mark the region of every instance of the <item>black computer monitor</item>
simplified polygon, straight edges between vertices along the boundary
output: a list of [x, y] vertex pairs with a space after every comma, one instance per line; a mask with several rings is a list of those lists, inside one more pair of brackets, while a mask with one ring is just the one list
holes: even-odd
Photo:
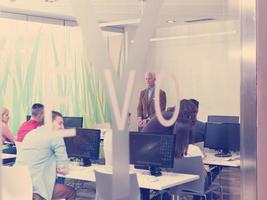
[[69, 128], [82, 128], [83, 126], [83, 117], [63, 117], [64, 122], [64, 126], [66, 129]]
[[83, 163], [86, 167], [87, 166], [91, 164], [91, 160], [98, 160], [99, 158], [100, 138], [100, 132], [102, 131], [95, 129], [87, 129], [77, 128], [76, 131], [76, 135], [77, 136], [64, 138], [66, 148], [68, 156], [69, 157], [71, 157], [83, 159]]
[[230, 151], [240, 151], [240, 124], [232, 123], [207, 123], [206, 129], [206, 133], [205, 137], [204, 146], [211, 149], [219, 150], [222, 152], [215, 155], [217, 156], [224, 157], [231, 156]]
[[156, 176], [161, 174], [160, 167], [167, 168], [172, 168], [174, 160], [175, 140], [175, 135], [166, 134], [162, 134], [156, 133], [154, 134], [150, 132], [148, 133], [130, 132], [130, 140], [129, 144], [130, 148], [130, 164], [139, 165], [149, 166], [151, 174]]
[[215, 115], [209, 115], [208, 118], [208, 122], [213, 123], [239, 123], [239, 116], [231, 116]]
[[[72, 128], [82, 128], [83, 126], [83, 117], [63, 117], [64, 123], [64, 125], [65, 129]], [[29, 119], [30, 121], [31, 115], [27, 115], [26, 118], [27, 122]]]

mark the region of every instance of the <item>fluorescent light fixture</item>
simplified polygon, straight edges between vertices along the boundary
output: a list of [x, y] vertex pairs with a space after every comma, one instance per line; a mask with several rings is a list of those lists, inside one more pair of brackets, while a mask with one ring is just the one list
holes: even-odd
[[171, 24], [176, 22], [176, 20], [167, 20], [166, 23], [170, 23]]
[[[216, 36], [229, 35], [233, 35], [237, 33], [237, 31], [229, 31], [227, 32], [223, 32], [211, 33], [201, 34], [189, 35], [185, 35], [173, 36], [163, 37], [151, 38], [150, 41], [153, 42], [163, 41], [172, 40], [187, 39], [196, 38], [207, 37]], [[134, 43], [134, 40], [131, 40], [130, 43]]]
[[171, 36], [165, 37], [151, 38], [150, 41], [153, 42], [161, 41], [172, 40], [185, 39], [194, 38], [209, 37], [214, 36], [229, 35], [233, 35], [237, 33], [237, 31], [226, 31], [228, 32], [207, 33], [203, 34], [187, 35]]
[[136, 19], [122, 20], [118, 21], [108, 22], [100, 23], [100, 27], [113, 26], [121, 26], [135, 24], [139, 24], [141, 20], [138, 18]]

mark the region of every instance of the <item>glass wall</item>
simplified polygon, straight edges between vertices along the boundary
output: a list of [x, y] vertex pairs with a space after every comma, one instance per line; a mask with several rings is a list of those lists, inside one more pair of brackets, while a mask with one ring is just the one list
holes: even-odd
[[[130, 139], [129, 132], [139, 132], [154, 120], [158, 122], [159, 129], [164, 128], [159, 118], [162, 114], [157, 107], [161, 94], [158, 89], [163, 90], [167, 96], [163, 111], [177, 117], [181, 99], [196, 99], [199, 103], [197, 111], [197, 123], [203, 125], [195, 133], [199, 139], [190, 141], [194, 147], [203, 152], [203, 167], [210, 176], [209, 184], [203, 182], [203, 186], [219, 186], [219, 190], [212, 191], [211, 199], [241, 200], [241, 168], [240, 145], [242, 152], [244, 133], [244, 122], [249, 119], [244, 117], [245, 100], [243, 95], [245, 71], [241, 66], [242, 33], [241, 28], [241, 1], [209, 0], [194, 1], [190, 0], [181, 0], [119, 1], [82, 1], [72, 2], [65, 6], [72, 12], [79, 25], [73, 26], [52, 25], [45, 23], [27, 22], [0, 18], [0, 25], [7, 28], [0, 32], [0, 66], [0, 82], [1, 86], [0, 97], [0, 105], [10, 108], [12, 133], [16, 133], [19, 125], [30, 111], [30, 105], [34, 102], [43, 102], [45, 93], [41, 92], [46, 86], [47, 69], [54, 71], [65, 69], [64, 73], [56, 76], [50, 88], [53, 94], [70, 98], [67, 104], [55, 107], [65, 115], [83, 116], [85, 127], [92, 128], [97, 124], [109, 123], [112, 130], [106, 136], [109, 147], [103, 146], [109, 158], [113, 173], [110, 199], [131, 199], [130, 188], [129, 163], [134, 164], [131, 158]], [[141, 171], [130, 169], [139, 174], [138, 181], [140, 187], [147, 190], [141, 190], [143, 200], [151, 188], [150, 198], [159, 194], [153, 190], [161, 190], [151, 187], [154, 177], [148, 175], [149, 171]], [[150, 102], [140, 106], [142, 99], [142, 90], [146, 91], [144, 98], [150, 98], [145, 76], [147, 72], [155, 72], [155, 86], [152, 90]], [[109, 33], [100, 31], [99, 22], [101, 27], [123, 30], [122, 33]], [[176, 135], [175, 150], [179, 142], [174, 127], [178, 120], [175, 119], [171, 125], [171, 133]], [[79, 198], [83, 199], [84, 190], [74, 182]], [[222, 151], [231, 153], [231, 157], [219, 157], [214, 155]], [[154, 113], [141, 113], [150, 103]], [[193, 196], [179, 193], [181, 199], [191, 200]], [[146, 185], [140, 179], [140, 173], [146, 176], [142, 179], [153, 180]], [[169, 108], [176, 106], [177, 112], [172, 113]], [[154, 165], [149, 156], [146, 165]], [[188, 189], [195, 184], [191, 181], [187, 182]], [[212, 121], [210, 116], [217, 116], [218, 121]], [[11, 31], [11, 27], [17, 27], [17, 32]], [[170, 192], [170, 187], [164, 187], [164, 191]], [[140, 126], [140, 116], [144, 122]], [[95, 193], [87, 188], [86, 192]], [[176, 153], [173, 159], [177, 161]], [[176, 183], [172, 186], [183, 185]], [[163, 199], [168, 199], [167, 194]], [[148, 155], [150, 150], [146, 149]], [[90, 188], [95, 186], [84, 186]]]

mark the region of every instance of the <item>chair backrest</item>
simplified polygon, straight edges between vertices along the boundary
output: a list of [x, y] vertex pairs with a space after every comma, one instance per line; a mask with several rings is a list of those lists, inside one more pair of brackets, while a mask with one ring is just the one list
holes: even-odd
[[22, 144], [22, 142], [15, 141], [15, 145], [17, 150], [17, 155], [19, 151], [20, 152], [21, 152]]
[[174, 161], [174, 165], [173, 169], [167, 171], [169, 171], [181, 173], [192, 174], [199, 175], [200, 177], [198, 180], [188, 183], [182, 185], [177, 188], [177, 189], [181, 190], [185, 190], [192, 191], [200, 193], [204, 193], [205, 185], [205, 180], [206, 174], [201, 156], [196, 156], [192, 157], [185, 157], [181, 159], [175, 159]]
[[[96, 185], [96, 200], [110, 200], [112, 195], [112, 174], [110, 173], [104, 173], [99, 171], [95, 171]], [[135, 173], [131, 174], [130, 175], [130, 196], [129, 200], [140, 200], [140, 192], [137, 180], [137, 177]]]
[[[15, 141], [16, 151], [16, 158], [18, 158], [19, 157], [22, 150], [22, 142]], [[16, 163], [16, 162], [15, 161], [15, 163]]]
[[103, 146], [105, 160], [105, 164], [108, 165], [112, 165], [112, 129], [109, 129], [106, 133], [104, 139], [104, 148]]
[[101, 133], [100, 139], [101, 138], [103, 141], [105, 138], [105, 136], [108, 131], [112, 129], [111, 128], [110, 123], [101, 123], [99, 124], [95, 124], [94, 127], [96, 129], [100, 129]]
[[95, 124], [94, 127], [96, 129], [100, 129], [101, 133], [101, 137], [100, 135], [101, 140], [103, 140], [103, 148], [105, 160], [105, 164], [108, 165], [112, 165], [112, 130], [110, 124], [111, 123], [103, 123], [99, 124]]
[[12, 167], [2, 166], [2, 170], [1, 168], [2, 174], [2, 195], [3, 195], [1, 199], [16, 200], [31, 200], [32, 198], [33, 191], [32, 190], [32, 182], [30, 174], [28, 168], [25, 166], [14, 166]]

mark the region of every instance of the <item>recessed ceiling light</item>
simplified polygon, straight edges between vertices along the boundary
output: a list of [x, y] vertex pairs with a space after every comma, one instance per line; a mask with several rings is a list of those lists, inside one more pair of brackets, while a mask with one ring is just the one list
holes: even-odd
[[175, 20], [167, 20], [166, 23], [175, 23], [177, 21]]

